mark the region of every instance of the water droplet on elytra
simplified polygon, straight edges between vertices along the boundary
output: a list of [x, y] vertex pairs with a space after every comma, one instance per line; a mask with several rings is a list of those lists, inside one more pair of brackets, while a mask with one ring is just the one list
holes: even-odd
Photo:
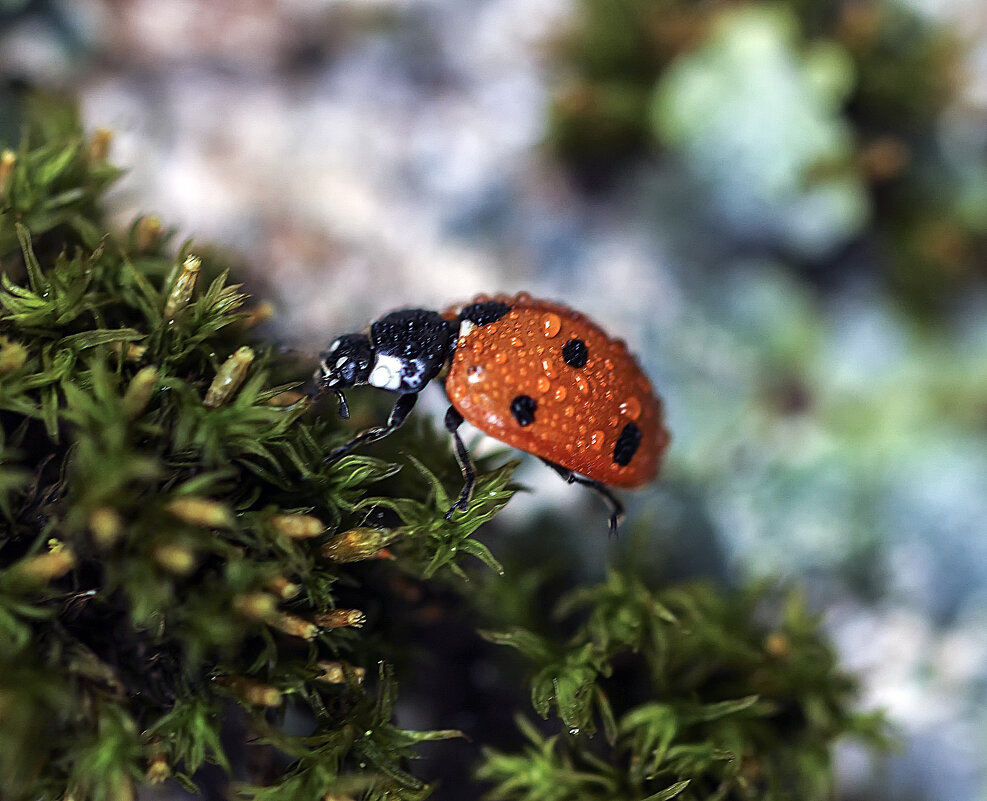
[[636, 420], [639, 418], [641, 411], [641, 406], [640, 402], [635, 396], [631, 396], [622, 403], [621, 403], [619, 408], [622, 415], [626, 416], [632, 420]]
[[558, 335], [561, 329], [561, 319], [558, 314], [551, 313], [547, 313], [541, 318], [542, 331], [546, 338], [552, 338]]

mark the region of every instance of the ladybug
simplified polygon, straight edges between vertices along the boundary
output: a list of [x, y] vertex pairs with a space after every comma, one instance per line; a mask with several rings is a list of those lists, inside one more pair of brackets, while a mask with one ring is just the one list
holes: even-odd
[[662, 402], [623, 341], [613, 339], [591, 320], [566, 306], [522, 293], [515, 296], [477, 296], [473, 301], [442, 313], [419, 308], [394, 311], [371, 323], [369, 334], [347, 334], [336, 338], [322, 355], [314, 377], [317, 394], [335, 393], [342, 418], [350, 416], [343, 389], [367, 384], [399, 395], [385, 425], [367, 429], [330, 453], [325, 461], [333, 462], [361, 445], [381, 439], [399, 428], [415, 405], [419, 392], [446, 369], [445, 389], [451, 404], [444, 418], [465, 481], [462, 492], [445, 517], [468, 508], [476, 472], [458, 430], [464, 420], [497, 439], [540, 458], [567, 482], [585, 485], [600, 493], [610, 506], [610, 531], [615, 534], [624, 508], [607, 487], [639, 487], [654, 479], [670, 438], [663, 421]]

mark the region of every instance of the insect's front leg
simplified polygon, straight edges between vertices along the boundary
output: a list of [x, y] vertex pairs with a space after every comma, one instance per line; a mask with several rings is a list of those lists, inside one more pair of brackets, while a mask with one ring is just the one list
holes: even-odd
[[365, 430], [343, 445], [330, 452], [323, 461], [327, 463], [335, 462], [359, 446], [382, 439], [392, 433], [400, 427], [414, 407], [417, 400], [417, 393], [399, 394], [385, 426], [373, 427]]

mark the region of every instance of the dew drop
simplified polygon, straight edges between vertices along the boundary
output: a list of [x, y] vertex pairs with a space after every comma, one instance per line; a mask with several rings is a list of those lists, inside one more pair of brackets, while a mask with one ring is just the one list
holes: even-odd
[[494, 362], [501, 365], [505, 363], [507, 359], [506, 354], [502, 351], [498, 351], [494, 353], [493, 358]]
[[608, 371], [612, 371], [614, 368], [614, 363], [609, 359], [605, 359], [604, 362], [604, 366]]
[[560, 385], [556, 389], [554, 395], [555, 400], [561, 402], [566, 398], [567, 392], [565, 387]]
[[590, 449], [597, 451], [601, 451], [603, 446], [604, 436], [604, 432], [598, 429], [591, 432], [590, 437]]
[[575, 408], [571, 405], [566, 407], [563, 411], [564, 416], [568, 418], [572, 418], [575, 413]]
[[547, 359], [543, 359], [541, 363], [542, 368], [544, 373], [546, 377], [551, 378], [555, 377], [556, 373], [551, 360]]
[[590, 392], [590, 385], [586, 378], [578, 372], [574, 377], [574, 382], [577, 388], [581, 393], [586, 394]]
[[513, 336], [510, 340], [510, 344], [514, 347], [518, 348], [522, 347], [524, 343], [522, 338], [518, 336]]
[[577, 727], [571, 727], [569, 730], [569, 734], [575, 736], [579, 734], [581, 730]]
[[546, 393], [551, 387], [551, 383], [549, 379], [545, 376], [539, 376], [536, 382], [536, 388], [538, 392], [542, 393]]
[[586, 446], [585, 440], [580, 439], [576, 441], [576, 448], [580, 450], [584, 449]]
[[608, 421], [609, 427], [614, 428], [618, 427], [619, 421], [619, 416], [611, 416]]
[[641, 411], [641, 407], [640, 402], [634, 395], [625, 400], [619, 407], [621, 414], [633, 420], [637, 420], [639, 418]]
[[547, 313], [541, 318], [542, 331], [546, 338], [552, 338], [557, 336], [561, 329], [561, 319], [558, 314], [551, 313]]

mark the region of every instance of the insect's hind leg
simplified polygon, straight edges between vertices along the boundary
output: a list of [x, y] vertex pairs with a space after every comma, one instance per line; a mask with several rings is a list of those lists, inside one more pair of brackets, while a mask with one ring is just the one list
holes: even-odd
[[324, 459], [324, 463], [332, 463], [343, 457], [358, 446], [379, 440], [391, 434], [401, 426], [415, 405], [417, 398], [417, 393], [409, 393], [399, 395], [390, 413], [386, 425], [369, 428], [359, 434], [348, 442], [330, 452]]
[[576, 474], [571, 470], [548, 460], [542, 459], [543, 463], [547, 465], [569, 484], [580, 484], [593, 490], [603, 497], [610, 508], [609, 523], [609, 531], [611, 536], [617, 536], [619, 524], [624, 516], [624, 507], [620, 500], [611, 492], [607, 486], [598, 481]]
[[476, 478], [475, 466], [457, 430], [464, 421], [464, 417], [451, 405], [446, 412], [444, 423], [445, 427], [453, 437], [455, 453], [464, 481], [464, 485], [458, 499], [446, 513], [445, 519], [449, 521], [456, 510], [467, 511]]

